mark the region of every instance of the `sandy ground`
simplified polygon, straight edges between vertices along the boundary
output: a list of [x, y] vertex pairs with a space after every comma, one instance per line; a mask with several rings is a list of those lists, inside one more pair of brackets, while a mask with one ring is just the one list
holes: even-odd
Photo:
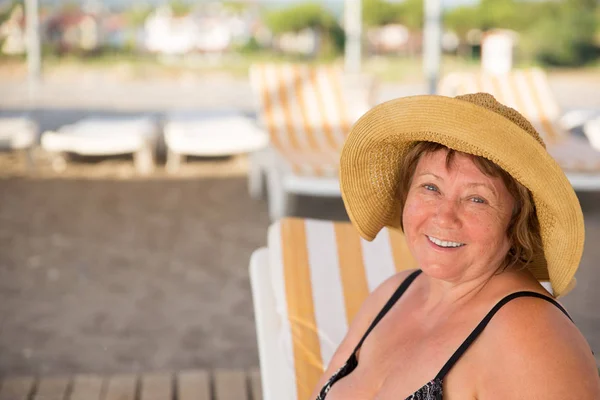
[[[0, 311], [2, 325], [0, 340], [0, 373], [121, 372], [208, 367], [246, 367], [258, 365], [251, 298], [247, 269], [251, 251], [265, 244], [268, 221], [266, 202], [253, 200], [247, 194], [245, 177], [174, 179], [155, 177], [145, 180], [104, 178], [82, 179], [73, 171], [92, 167], [74, 165], [68, 178], [7, 178], [0, 180]], [[299, 215], [345, 218], [341, 201], [335, 200], [321, 202], [306, 198], [300, 202]], [[113, 160], [108, 167], [127, 169], [125, 161]], [[205, 168], [201, 161], [188, 168], [188, 172]], [[232, 160], [221, 160], [224, 169]]]
[[[43, 154], [35, 153], [42, 168], [32, 175], [27, 175], [14, 154], [0, 154], [0, 374], [20, 374], [92, 372], [106, 373], [224, 367], [248, 367], [258, 365], [253, 315], [247, 267], [251, 251], [265, 244], [268, 224], [266, 200], [252, 200], [247, 193], [245, 175], [247, 160], [243, 157], [204, 160], [195, 158], [174, 177], [160, 169], [147, 179], [137, 177], [129, 158], [73, 158], [65, 173], [58, 175], [46, 168]], [[33, 102], [27, 99], [22, 82], [0, 81], [0, 112], [9, 114], [27, 112], [40, 123], [42, 130], [53, 129], [88, 115], [127, 115], [142, 112], [164, 117], [170, 109], [216, 109], [235, 108], [251, 114], [253, 105], [246, 82], [201, 82], [194, 88], [163, 84], [120, 87], [107, 85], [75, 87], [49, 83]], [[586, 221], [586, 247], [578, 276], [579, 288], [563, 300], [595, 351], [600, 355], [600, 315], [598, 311], [600, 279], [600, 193], [579, 193]], [[553, 82], [563, 107], [600, 107], [600, 81], [580, 81], [557, 77]], [[317, 218], [347, 219], [341, 200], [302, 197], [294, 215]], [[423, 83], [399, 86], [389, 85], [381, 88], [381, 99], [420, 92]]]

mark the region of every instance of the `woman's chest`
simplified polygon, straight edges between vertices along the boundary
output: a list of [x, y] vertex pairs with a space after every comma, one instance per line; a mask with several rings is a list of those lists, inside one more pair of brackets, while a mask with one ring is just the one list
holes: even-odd
[[[460, 339], [463, 329], [456, 329], [450, 323], [443, 328], [430, 330], [417, 326], [408, 326], [400, 330], [383, 324], [374, 330], [364, 343], [358, 354], [358, 364], [354, 371], [334, 384], [326, 400], [347, 399], [404, 399], [420, 390], [427, 393], [426, 385], [433, 381], [461, 343]], [[455, 366], [444, 380], [444, 386], [449, 388], [453, 396], [444, 396], [445, 400], [449, 398], [473, 398], [468, 394], [473, 392], [473, 376], [469, 366], [473, 365], [472, 360], [462, 366]]]

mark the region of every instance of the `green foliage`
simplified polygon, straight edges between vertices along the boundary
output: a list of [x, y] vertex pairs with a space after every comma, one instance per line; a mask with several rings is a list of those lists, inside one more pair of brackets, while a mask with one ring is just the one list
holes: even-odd
[[246, 55], [261, 52], [262, 48], [256, 39], [257, 38], [251, 37], [247, 42], [242, 45], [238, 46], [237, 51], [238, 51], [242, 54]]
[[139, 27], [143, 26], [147, 18], [153, 10], [152, 6], [147, 5], [143, 6], [136, 6], [128, 9], [125, 13], [125, 18], [130, 26], [135, 27]]
[[480, 23], [480, 28], [484, 30], [500, 27], [506, 29], [518, 29], [519, 21], [519, 16], [523, 14], [523, 10], [518, 6], [525, 4], [518, 4], [513, 0], [482, 0], [479, 5]]
[[424, 7], [423, 0], [405, 0], [402, 2], [390, 2], [386, 0], [363, 0], [363, 7], [362, 9], [363, 21], [366, 26], [380, 26], [397, 23], [402, 24], [413, 30], [421, 29], [423, 25], [424, 13]]
[[239, 1], [225, 1], [221, 2], [222, 6], [226, 9], [235, 13], [241, 13], [245, 11], [249, 8], [249, 3], [242, 1], [237, 0]]
[[327, 31], [333, 28], [337, 23], [331, 13], [326, 10], [322, 5], [315, 3], [300, 3], [289, 7], [267, 13], [265, 17], [265, 21], [270, 30], [275, 34], [287, 32], [297, 32], [306, 28], [312, 28], [323, 31]]
[[583, 9], [576, 9], [565, 4], [561, 4], [553, 18], [542, 18], [527, 31], [523, 41], [523, 48], [530, 51], [528, 56], [545, 64], [561, 66], [572, 66], [583, 65], [597, 57], [597, 50], [594, 43], [595, 20], [594, 15]]
[[297, 32], [309, 28], [313, 29], [321, 35], [321, 41], [319, 49], [321, 56], [328, 57], [332, 57], [343, 52], [345, 36], [342, 29], [332, 14], [320, 4], [314, 3], [301, 3], [267, 13], [265, 17], [265, 21], [270, 30], [276, 35], [286, 32]]
[[519, 54], [525, 62], [536, 62], [553, 65], [575, 66], [584, 64], [598, 56], [598, 51], [595, 45], [595, 34], [599, 29], [600, 17], [595, 17], [600, 10], [595, 0], [567, 0], [545, 1], [507, 0], [481, 0], [478, 6], [456, 8], [447, 12], [444, 17], [445, 26], [455, 31], [464, 39], [467, 32], [472, 29], [488, 30], [497, 28], [515, 30], [521, 35], [517, 46]]
[[391, 3], [385, 0], [363, 0], [362, 7], [362, 15], [363, 21], [366, 26], [380, 26], [393, 23], [399, 23], [400, 19], [400, 8], [398, 3]]
[[399, 4], [400, 23], [412, 30], [422, 29], [424, 22], [424, 0], [405, 0]]
[[19, 4], [23, 6], [23, 1], [21, 0], [13, 0], [12, 2], [4, 4], [3, 6], [0, 6], [0, 24], [1, 24], [7, 20], [10, 16], [14, 9]]
[[444, 19], [444, 24], [445, 28], [455, 31], [459, 36], [464, 37], [469, 30], [481, 26], [480, 15], [476, 7], [462, 6], [453, 9], [445, 14]]
[[174, 16], [178, 17], [179, 16], [184, 16], [190, 13], [192, 9], [192, 6], [188, 3], [183, 0], [170, 0], [168, 4]]

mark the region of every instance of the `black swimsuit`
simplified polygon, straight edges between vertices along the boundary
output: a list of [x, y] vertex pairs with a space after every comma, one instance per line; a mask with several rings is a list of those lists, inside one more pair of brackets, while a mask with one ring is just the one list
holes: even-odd
[[[523, 297], [536, 297], [547, 301], [553, 304], [561, 310], [565, 315], [571, 319], [567, 313], [561, 305], [553, 299], [536, 292], [524, 291], [520, 291], [509, 295], [500, 300], [477, 326], [441, 369], [434, 379], [427, 383], [413, 394], [409, 396], [406, 400], [442, 400], [443, 396], [443, 379], [452, 367], [481, 333], [494, 315], [503, 305], [516, 298]], [[413, 281], [422, 271], [418, 270], [410, 275], [398, 288], [379, 313], [366, 332], [344, 365], [337, 371], [332, 376], [321, 390], [316, 400], [324, 400], [334, 383], [347, 376], [358, 366], [358, 360], [356, 354], [366, 338], [372, 330], [393, 306]]]

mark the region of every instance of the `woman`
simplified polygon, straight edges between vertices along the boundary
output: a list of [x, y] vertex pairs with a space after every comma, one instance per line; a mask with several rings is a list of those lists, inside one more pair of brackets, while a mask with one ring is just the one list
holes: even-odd
[[481, 93], [451, 98], [436, 96], [416, 96], [389, 101], [370, 110], [353, 127], [342, 152], [340, 178], [342, 194], [350, 219], [364, 238], [371, 241], [383, 226], [403, 228], [409, 249], [419, 265], [419, 270], [402, 272], [387, 280], [367, 298], [311, 397], [320, 399], [600, 399], [600, 381], [591, 349], [565, 311], [538, 281], [548, 279], [555, 297], [563, 295], [574, 286], [574, 277], [583, 249], [583, 216], [575, 193], [558, 165], [547, 153], [543, 142], [529, 122], [514, 110], [500, 104], [490, 95]]

